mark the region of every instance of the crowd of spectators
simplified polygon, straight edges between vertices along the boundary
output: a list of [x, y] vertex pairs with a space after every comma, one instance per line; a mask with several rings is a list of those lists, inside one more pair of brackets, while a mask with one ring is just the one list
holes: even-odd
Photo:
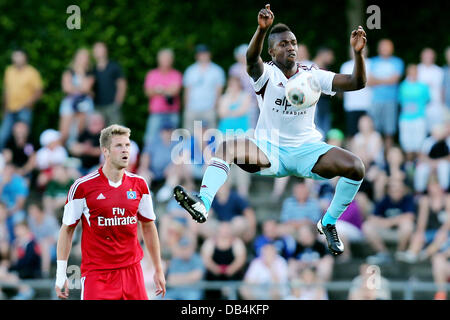
[[[435, 299], [447, 299], [445, 285], [450, 275], [450, 156], [450, 47], [445, 51], [446, 67], [435, 65], [436, 53], [432, 48], [424, 48], [418, 61], [405, 66], [401, 58], [394, 56], [394, 43], [387, 38], [379, 42], [376, 56], [366, 55], [367, 86], [361, 90], [339, 94], [345, 114], [345, 130], [333, 128], [332, 100], [322, 96], [317, 107], [316, 124], [328, 143], [351, 150], [362, 159], [366, 168], [366, 176], [359, 192], [339, 221], [337, 228], [347, 250], [341, 257], [333, 257], [314, 227], [331, 202], [337, 179], [320, 182], [293, 177], [276, 179], [272, 191], [267, 190], [266, 202], [279, 208], [272, 217], [260, 218], [258, 204], [252, 204], [251, 188], [253, 177], [236, 166], [232, 167], [229, 181], [219, 191], [213, 203], [209, 221], [203, 225], [195, 224], [171, 196], [173, 186], [181, 183], [189, 190], [196, 190], [218, 140], [217, 133], [243, 135], [255, 127], [259, 111], [245, 65], [246, 44], [234, 49], [235, 62], [227, 73], [215, 62], [208, 46], [200, 43], [196, 48], [195, 62], [183, 72], [174, 68], [176, 56], [171, 48], [162, 48], [157, 55], [157, 64], [142, 80], [142, 94], [148, 97], [148, 116], [143, 141], [132, 141], [132, 154], [128, 170], [143, 176], [150, 187], [157, 210], [158, 224], [168, 287], [167, 299], [225, 298], [229, 288], [202, 290], [194, 286], [199, 280], [244, 281], [238, 293], [242, 299], [329, 299], [324, 284], [333, 279], [333, 266], [353, 260], [352, 242], [366, 243], [370, 251], [352, 283], [348, 299], [390, 299], [389, 280], [380, 276], [381, 286], [373, 287], [368, 280], [387, 263], [416, 263], [428, 260], [432, 266], [432, 275], [438, 288]], [[110, 60], [106, 44], [98, 41], [92, 47], [77, 49], [66, 70], [62, 70], [61, 85], [64, 96], [60, 104], [58, 124], [39, 133], [39, 145], [33, 145], [31, 137], [33, 107], [45, 91], [39, 71], [28, 63], [26, 52], [20, 49], [12, 51], [12, 63], [4, 72], [4, 111], [0, 131], [0, 283], [18, 284], [14, 293], [0, 290], [0, 295], [21, 299], [32, 299], [35, 290], [21, 282], [22, 278], [51, 278], [56, 258], [56, 242], [67, 192], [74, 180], [98, 168], [103, 161], [98, 141], [101, 129], [113, 123], [123, 124], [122, 109], [126, 105], [127, 79], [119, 62]], [[352, 73], [353, 56], [337, 70], [333, 50], [322, 46], [310, 60], [308, 46], [299, 44], [299, 62], [337, 72]], [[147, 256], [142, 263], [146, 280], [151, 279], [152, 268]], [[174, 134], [180, 128], [185, 129], [183, 135]], [[148, 283], [150, 297], [152, 285]]]

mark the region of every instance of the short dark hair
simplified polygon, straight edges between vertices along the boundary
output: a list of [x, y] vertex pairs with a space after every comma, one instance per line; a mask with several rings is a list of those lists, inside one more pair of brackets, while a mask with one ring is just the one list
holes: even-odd
[[292, 32], [290, 28], [286, 25], [282, 23], [277, 23], [279, 24], [274, 25], [271, 30], [268, 37], [269, 46], [270, 48], [273, 47], [275, 35], [280, 33], [287, 32]]

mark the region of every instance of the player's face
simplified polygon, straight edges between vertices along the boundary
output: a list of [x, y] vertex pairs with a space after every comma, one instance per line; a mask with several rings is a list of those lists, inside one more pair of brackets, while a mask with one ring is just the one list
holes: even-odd
[[105, 150], [105, 159], [113, 166], [119, 169], [123, 169], [127, 167], [129, 162], [131, 144], [128, 136], [123, 135], [118, 136], [112, 136], [110, 148]]
[[273, 47], [270, 51], [271, 56], [275, 58], [276, 61], [286, 66], [294, 65], [297, 59], [298, 52], [298, 48], [297, 41], [295, 35], [291, 32], [287, 31], [279, 34], [275, 42]]

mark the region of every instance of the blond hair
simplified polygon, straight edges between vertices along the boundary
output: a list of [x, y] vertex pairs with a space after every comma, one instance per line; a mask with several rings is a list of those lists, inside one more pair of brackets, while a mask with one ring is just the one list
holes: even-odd
[[120, 125], [114, 124], [105, 128], [101, 131], [100, 140], [100, 147], [109, 149], [111, 144], [112, 138], [112, 136], [116, 136], [125, 135], [128, 137], [130, 137], [131, 130], [128, 128]]

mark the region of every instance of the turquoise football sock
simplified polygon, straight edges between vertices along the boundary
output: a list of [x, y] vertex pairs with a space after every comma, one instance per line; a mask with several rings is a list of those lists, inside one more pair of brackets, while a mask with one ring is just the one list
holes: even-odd
[[203, 201], [205, 205], [207, 211], [209, 211], [214, 198], [217, 192], [224, 183], [226, 182], [230, 168], [229, 164], [223, 160], [218, 158], [213, 157], [211, 161], [206, 170], [203, 177], [199, 196]]
[[322, 225], [325, 226], [329, 224], [334, 225], [339, 218], [353, 200], [355, 196], [358, 191], [363, 180], [359, 181], [352, 180], [344, 177], [341, 177], [337, 183], [335, 193], [330, 205], [322, 219]]

